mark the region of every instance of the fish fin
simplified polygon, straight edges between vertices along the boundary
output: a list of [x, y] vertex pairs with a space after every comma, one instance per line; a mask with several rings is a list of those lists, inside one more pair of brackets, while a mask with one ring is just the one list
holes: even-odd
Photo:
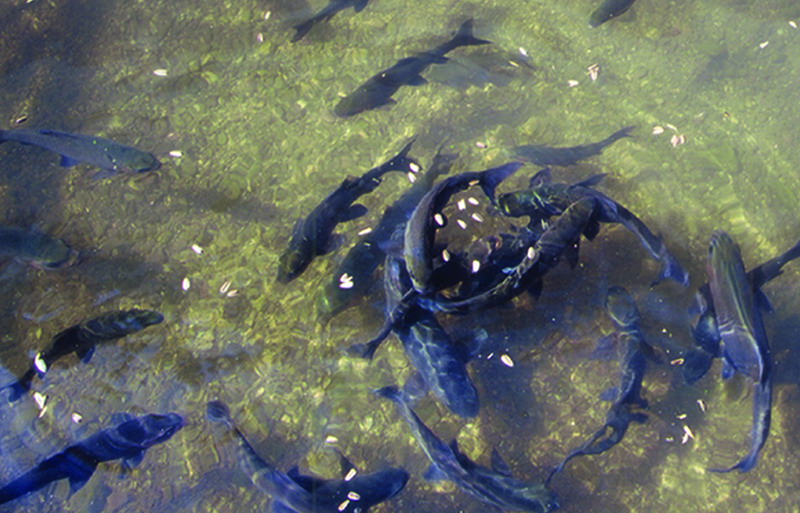
[[434, 53], [428, 52], [418, 52], [415, 57], [406, 58], [408, 59], [405, 63], [409, 63], [421, 58], [426, 59], [435, 64], [445, 64], [450, 60], [446, 56]]
[[600, 395], [600, 399], [609, 402], [613, 402], [617, 398], [619, 391], [618, 387], [613, 386], [603, 391]]
[[492, 449], [491, 458], [491, 466], [494, 471], [504, 476], [508, 477], [512, 477], [512, 473], [510, 467], [499, 452], [496, 447]]
[[771, 313], [774, 312], [774, 308], [769, 298], [760, 288], [756, 288], [753, 292], [754, 292], [754, 301], [758, 308], [765, 312]]
[[357, 472], [360, 472], [360, 469], [355, 465], [340, 451], [336, 450], [339, 457], [340, 469], [341, 474], [342, 478], [346, 477], [353, 469]]
[[584, 180], [573, 185], [573, 186], [584, 187], [592, 187], [600, 183], [607, 174], [605, 173], [600, 173], [592, 176]]
[[458, 443], [455, 438], [450, 442], [449, 446], [460, 465], [465, 469], [470, 469], [475, 467], [475, 463], [471, 460], [464, 454], [460, 451]]
[[136, 418], [133, 414], [126, 412], [116, 412], [111, 414], [110, 418], [112, 423], [116, 424], [116, 425], [133, 420]]
[[89, 363], [96, 349], [94, 344], [91, 344], [90, 346], [76, 350], [76, 354], [80, 360], [84, 363]]
[[291, 42], [296, 42], [304, 38], [317, 23], [317, 18], [313, 17], [309, 19], [292, 27], [296, 32], [292, 38], [291, 37]]
[[426, 79], [420, 75], [416, 75], [409, 80], [407, 84], [413, 86], [420, 86], [425, 85], [429, 83], [427, 79]]
[[426, 395], [427, 395], [429, 389], [428, 385], [425, 381], [420, 372], [415, 372], [406, 382], [403, 388], [402, 393], [409, 404], [413, 405]]
[[591, 241], [599, 234], [600, 228], [600, 224], [598, 220], [593, 218], [589, 221], [584, 229], [583, 234], [587, 240]]
[[471, 17], [461, 25], [458, 30], [452, 41], [457, 46], [479, 45], [492, 44], [492, 42], [490, 41], [477, 38], [473, 35], [473, 20]]
[[362, 204], [352, 204], [349, 208], [344, 214], [341, 219], [342, 222], [350, 221], [362, 217], [368, 213], [367, 207]]
[[314, 477], [301, 474], [298, 465], [292, 466], [285, 475], [291, 479], [291, 480], [306, 491], [311, 492], [320, 485], [323, 480]]
[[691, 315], [701, 315], [708, 310], [708, 302], [707, 295], [702, 292], [703, 288], [708, 288], [707, 283], [696, 293], [690, 306], [688, 312]]
[[635, 412], [630, 415], [631, 421], [641, 424], [643, 424], [647, 422], [648, 418], [647, 414], [640, 412]]
[[488, 332], [484, 329], [479, 329], [472, 332], [468, 341], [459, 345], [460, 348], [459, 355], [464, 363], [467, 363], [478, 356], [488, 340]]
[[527, 292], [533, 299], [538, 300], [541, 296], [543, 289], [543, 279], [537, 279], [527, 290]]
[[564, 252], [565, 258], [571, 269], [575, 268], [579, 262], [579, 243], [578, 241], [566, 248]]
[[423, 476], [425, 480], [432, 482], [440, 481], [444, 480], [448, 480], [447, 476], [439, 467], [434, 464], [431, 464], [426, 471]]
[[358, 0], [353, 7], [355, 12], [357, 13], [362, 11], [367, 5], [369, 1], [370, 0]]
[[402, 394], [398, 387], [393, 385], [383, 387], [374, 391], [375, 394], [381, 397], [400, 403], [404, 401]]
[[480, 185], [483, 191], [493, 204], [495, 203], [495, 190], [500, 183], [518, 170], [518, 169], [525, 164], [521, 162], [511, 162], [501, 166], [484, 171], [481, 176], [480, 181]]
[[91, 461], [81, 460], [82, 465], [80, 467], [76, 465], [69, 465], [67, 461], [63, 462], [67, 468], [70, 491], [70, 495], [75, 493], [85, 486], [95, 471], [97, 464]]
[[721, 375], [724, 380], [728, 380], [732, 378], [735, 373], [736, 369], [730, 360], [725, 356], [723, 356], [723, 366]]
[[124, 471], [129, 471], [131, 470], [140, 464], [144, 457], [144, 451], [140, 451], [133, 456], [126, 458], [122, 460], [122, 466]]
[[61, 155], [60, 166], [65, 167], [72, 167], [78, 165], [81, 161], [69, 156], [65, 155]]
[[616, 332], [604, 336], [599, 339], [593, 351], [590, 356], [591, 359], [603, 360], [607, 361], [612, 359], [615, 355], [617, 347], [617, 339]]
[[547, 167], [542, 169], [530, 178], [528, 187], [532, 189], [551, 184], [552, 182], [552, 175], [551, 168]]
[[294, 509], [293, 509], [282, 502], [277, 500], [273, 500], [271, 508], [273, 513], [299, 513]]
[[682, 369], [684, 380], [687, 384], [693, 384], [702, 378], [708, 371], [712, 365], [713, 359], [708, 353], [702, 350], [693, 350], [685, 353]]

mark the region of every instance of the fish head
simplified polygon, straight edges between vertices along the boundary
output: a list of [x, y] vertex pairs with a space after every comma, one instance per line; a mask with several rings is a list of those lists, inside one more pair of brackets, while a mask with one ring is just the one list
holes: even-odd
[[497, 198], [497, 205], [503, 215], [511, 217], [519, 217], [527, 215], [531, 212], [532, 208], [530, 197], [527, 191], [519, 191], [502, 194]]
[[343, 481], [342, 486], [347, 489], [348, 497], [360, 497], [350, 504], [355, 507], [350, 511], [364, 511], [370, 507], [379, 503], [390, 499], [403, 490], [409, 479], [409, 473], [401, 468], [390, 468], [366, 475], [358, 475], [349, 481]]
[[555, 493], [551, 491], [543, 484], [535, 483], [537, 484], [529, 484], [521, 488], [517, 489], [515, 494], [516, 498], [512, 509], [534, 513], [548, 513], [556, 510], [560, 507]]
[[166, 441], [184, 426], [185, 422], [182, 416], [175, 413], [169, 413], [165, 414], [149, 414], [124, 422], [117, 427], [118, 434], [122, 436], [129, 443], [134, 444], [144, 449]]
[[126, 173], [137, 174], [159, 169], [162, 164], [153, 154], [130, 147], [125, 147], [120, 149], [116, 154], [112, 156], [112, 162], [116, 168]]
[[47, 270], [54, 270], [61, 269], [72, 266], [78, 260], [79, 252], [71, 248], [65, 243], [58, 239], [51, 239], [45, 246], [38, 249], [39, 257], [31, 261], [31, 265], [37, 268]]
[[630, 326], [639, 321], [639, 313], [633, 298], [624, 288], [617, 286], [609, 288], [606, 300], [606, 308], [610, 316], [615, 323], [620, 326]]
[[308, 265], [309, 260], [305, 252], [296, 248], [290, 247], [287, 251], [282, 254], [279, 261], [278, 270], [277, 281], [284, 284], [290, 282], [302, 273]]
[[151, 310], [141, 310], [135, 309], [130, 311], [129, 312], [129, 320], [137, 323], [142, 326], [142, 328], [163, 322], [164, 316], [159, 312]]

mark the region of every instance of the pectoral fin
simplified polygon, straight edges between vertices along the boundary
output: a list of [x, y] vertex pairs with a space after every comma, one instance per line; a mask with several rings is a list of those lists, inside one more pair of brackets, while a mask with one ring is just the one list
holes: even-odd
[[80, 161], [74, 158], [70, 157], [66, 155], [62, 155], [61, 157], [60, 166], [65, 167], [72, 167], [77, 165], [81, 162]]
[[367, 207], [361, 204], [352, 204], [349, 208], [344, 214], [341, 218], [342, 222], [350, 221], [366, 215], [368, 211]]
[[354, 6], [354, 8], [355, 12], [359, 12], [363, 10], [367, 5], [369, 1], [370, 0], [357, 0]]
[[446, 475], [439, 467], [432, 463], [423, 476], [427, 481], [435, 482], [438, 481], [446, 480], [448, 479]]
[[549, 167], [543, 169], [538, 172], [530, 179], [529, 184], [529, 188], [535, 188], [552, 183], [552, 177], [551, 170]]
[[408, 84], [408, 85], [415, 86], [420, 86], [428, 84], [428, 80], [425, 79], [425, 78], [420, 75], [417, 75], [409, 79]]
[[284, 503], [276, 500], [272, 504], [272, 509], [271, 507], [273, 513], [298, 513], [297, 511], [291, 508]]
[[87, 347], [80, 348], [76, 350], [76, 354], [80, 360], [84, 363], [89, 363], [95, 351], [95, 346], [96, 345], [92, 344]]
[[496, 448], [493, 448], [491, 456], [491, 461], [492, 469], [496, 472], [504, 476], [511, 477], [512, 475], [511, 470], [509, 466]]
[[144, 451], [140, 451], [132, 456], [128, 458], [122, 459], [122, 465], [124, 470], [129, 471], [131, 470], [140, 464], [144, 457]]

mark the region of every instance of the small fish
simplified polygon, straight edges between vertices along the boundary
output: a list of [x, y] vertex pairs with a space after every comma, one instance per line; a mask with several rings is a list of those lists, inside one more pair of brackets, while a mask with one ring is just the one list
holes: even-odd
[[542, 484], [526, 482], [512, 477], [509, 467], [496, 450], [492, 451], [492, 469], [477, 464], [461, 453], [455, 440], [448, 446], [427, 427], [408, 403], [408, 399], [394, 385], [375, 391], [377, 395], [392, 400], [400, 413], [410, 426], [413, 434], [420, 446], [432, 463], [430, 468], [426, 474], [426, 478], [432, 480], [442, 479], [451, 481], [464, 491], [474, 496], [484, 503], [502, 510], [524, 511], [534, 513], [545, 513], [558, 509], [558, 503], [554, 494]]
[[[394, 328], [394, 332], [401, 341], [410, 361], [419, 374], [426, 387], [454, 413], [464, 418], [476, 417], [480, 409], [478, 393], [466, 369], [466, 364], [476, 351], [468, 351], [463, 344], [456, 344], [437, 320], [433, 313], [418, 306], [413, 306], [401, 322]], [[403, 261], [389, 256], [384, 267], [387, 302], [387, 309], [391, 311], [397, 304], [411, 286]]]
[[419, 165], [414, 159], [407, 156], [414, 141], [412, 140], [393, 158], [381, 165], [370, 170], [358, 178], [347, 177], [339, 187], [325, 198], [307, 217], [296, 224], [288, 247], [280, 258], [277, 280], [281, 283], [288, 283], [301, 274], [316, 256], [324, 255], [334, 250], [341, 242], [341, 236], [335, 236], [334, 231], [339, 223], [359, 218], [367, 213], [366, 206], [354, 203], [360, 197], [375, 190], [380, 185], [384, 174], [394, 171], [407, 173]]
[[473, 34], [473, 20], [469, 19], [462, 24], [452, 39], [431, 49], [411, 57], [404, 58], [389, 68], [384, 70], [370, 78], [356, 90], [339, 101], [334, 110], [335, 114], [340, 117], [349, 117], [365, 111], [396, 103], [392, 96], [400, 87], [405, 85], [418, 86], [426, 84], [427, 80], [420, 75], [432, 64], [439, 64], [447, 62], [446, 54], [458, 47], [465, 46], [491, 44], [489, 41], [476, 38]]
[[634, 411], [638, 408], [647, 408], [648, 403], [641, 395], [642, 382], [646, 371], [646, 361], [645, 354], [649, 347], [639, 326], [639, 312], [633, 299], [623, 287], [611, 287], [608, 292], [606, 302], [607, 311], [617, 329], [616, 337], [618, 346], [623, 350], [620, 363], [621, 370], [620, 385], [611, 390], [612, 404], [606, 416], [606, 423], [590, 439], [573, 451], [552, 471], [547, 480], [547, 485], [558, 472], [562, 471], [570, 460], [578, 456], [601, 454], [621, 442], [631, 422], [644, 423], [648, 417], [642, 412]]
[[161, 313], [150, 310], [132, 309], [107, 313], [67, 328], [55, 335], [46, 349], [37, 355], [35, 362], [21, 378], [12, 384], [4, 386], [0, 390], [8, 388], [11, 392], [10, 400], [15, 401], [19, 399], [30, 390], [33, 378], [38, 375], [42, 378], [56, 360], [73, 353], [85, 363], [89, 362], [93, 355], [97, 344], [113, 341], [163, 321], [164, 317]]
[[[207, 406], [207, 415], [210, 421], [226, 424], [239, 441], [240, 465], [256, 486], [273, 497], [272, 511], [280, 513], [367, 513], [370, 507], [392, 498], [404, 488], [410, 476], [403, 468], [390, 468], [370, 474], [363, 475], [340, 453], [343, 479], [326, 479], [300, 474], [299, 469], [294, 467], [285, 473], [272, 466], [260, 456], [232, 420], [228, 406], [220, 401], [210, 401]], [[350, 479], [343, 477], [349, 474], [353, 474], [355, 469], [355, 476]]]
[[45, 129], [19, 129], [6, 131], [0, 130], [0, 143], [7, 141], [14, 141], [25, 144], [38, 146], [60, 154], [61, 158], [60, 165], [64, 167], [72, 167], [82, 162], [102, 168], [104, 172], [96, 174], [94, 178], [104, 178], [113, 176], [120, 173], [142, 173], [160, 168], [161, 164], [153, 154], [103, 138], [95, 136], [68, 133]]
[[521, 159], [542, 166], [566, 166], [575, 165], [580, 161], [599, 154], [608, 146], [620, 139], [631, 136], [630, 133], [634, 127], [628, 126], [612, 134], [604, 140], [594, 143], [569, 147], [550, 147], [542, 145], [528, 145], [518, 146], [513, 149], [514, 154]]
[[155, 445], [165, 442], [184, 426], [184, 419], [176, 413], [168, 413], [163, 415], [151, 414], [135, 417], [129, 414], [123, 414], [125, 421], [115, 427], [104, 429], [89, 437], [44, 460], [31, 470], [0, 489], [0, 504], [6, 503], [42, 488], [55, 481], [68, 479], [71, 493], [77, 492], [89, 481], [99, 463], [121, 459], [125, 468], [132, 468], [142, 461], [145, 451]]
[[22, 228], [9, 226], [0, 226], [0, 255], [17, 258], [41, 269], [50, 270], [60, 269], [72, 265], [78, 259], [78, 253], [61, 240], [33, 231], [26, 230]]
[[[591, 196], [597, 200], [597, 221], [603, 223], [620, 223], [638, 237], [642, 244], [655, 259], [661, 262], [662, 267], [659, 275], [650, 286], [654, 286], [665, 279], [671, 279], [684, 286], [688, 286], [689, 276], [676, 258], [669, 252], [660, 237], [656, 236], [639, 218], [626, 208], [604, 194], [592, 188], [599, 183], [605, 175], [596, 175], [575, 184], [553, 183], [550, 168], [545, 168], [532, 177], [528, 189], [504, 194], [498, 197], [497, 204], [502, 214], [511, 217], [530, 216], [530, 225], [536, 225], [554, 215], [558, 215], [571, 204], [581, 197]], [[600, 226], [594, 223], [587, 227], [586, 237], [592, 239], [597, 233]]]
[[751, 451], [748, 455], [732, 467], [725, 469], [709, 469], [716, 472], [728, 472], [737, 469], [744, 473], [755, 467], [760, 450], [765, 444], [770, 429], [772, 389], [772, 360], [769, 345], [760, 311], [757, 307], [752, 286], [746, 274], [738, 245], [724, 231], [715, 231], [711, 239], [707, 269], [710, 289], [716, 315], [718, 331], [722, 346], [722, 355], [725, 368], [723, 376], [730, 377], [737, 371], [753, 380], [754, 401]]
[[591, 14], [589, 23], [591, 27], [597, 27], [605, 22], [626, 12], [634, 4], [635, 0], [604, 0], [602, 4]]
[[367, 5], [370, 0], [330, 0], [328, 5], [322, 9], [310, 18], [294, 26], [296, 32], [290, 41], [296, 42], [302, 39], [318, 23], [330, 21], [335, 14], [348, 8], [353, 7], [356, 13], [361, 12]]
[[[398, 229], [403, 227], [421, 199], [431, 188], [438, 177], [448, 173], [457, 155], [443, 153], [440, 147], [430, 166], [396, 202], [388, 207], [373, 231], [366, 235], [354, 246], [349, 251], [333, 275], [331, 280], [325, 288], [318, 304], [318, 310], [321, 320], [326, 322], [351, 305], [359, 298], [365, 295], [373, 282], [372, 278], [380, 263], [385, 260], [387, 251], [393, 248], [392, 236]], [[342, 287], [341, 277], [346, 275], [351, 277], [352, 288]]]

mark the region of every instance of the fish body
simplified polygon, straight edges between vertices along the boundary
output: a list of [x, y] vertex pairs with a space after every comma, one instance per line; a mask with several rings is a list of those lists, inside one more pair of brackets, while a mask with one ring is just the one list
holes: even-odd
[[589, 23], [591, 27], [596, 27], [615, 17], [616, 17], [624, 13], [634, 4], [635, 0], [604, 0], [602, 4], [591, 14]]
[[296, 32], [290, 41], [295, 42], [300, 40], [316, 25], [322, 22], [328, 22], [337, 13], [351, 7], [358, 13], [364, 9], [370, 0], [330, 0], [329, 4], [318, 12], [308, 19], [294, 26]]
[[582, 445], [569, 453], [565, 459], [553, 470], [548, 478], [547, 483], [559, 472], [564, 469], [568, 462], [577, 456], [601, 454], [621, 442], [631, 422], [643, 423], [647, 418], [645, 414], [636, 410], [647, 407], [648, 403], [641, 395], [642, 383], [646, 370], [645, 350], [649, 347], [639, 326], [639, 313], [634, 301], [627, 291], [621, 287], [613, 287], [609, 289], [606, 301], [606, 309], [617, 329], [617, 342], [622, 350], [620, 365], [621, 369], [619, 386], [615, 390], [612, 404], [606, 416], [606, 423]]
[[382, 181], [383, 175], [392, 171], [409, 172], [419, 164], [407, 155], [413, 143], [413, 139], [393, 158], [381, 165], [370, 170], [358, 178], [347, 177], [337, 189], [330, 194], [304, 219], [297, 223], [287, 249], [280, 257], [277, 280], [282, 283], [287, 283], [299, 276], [308, 266], [314, 257], [326, 254], [336, 248], [338, 242], [334, 232], [339, 223], [355, 219], [366, 214], [367, 210], [362, 204], [353, 204], [362, 196], [375, 190]]
[[341, 99], [334, 109], [335, 114], [340, 117], [349, 117], [365, 111], [396, 103], [392, 98], [395, 92], [404, 85], [418, 86], [428, 83], [421, 75], [431, 64], [447, 62], [446, 54], [458, 47], [464, 46], [490, 44], [492, 42], [476, 38], [473, 34], [473, 20], [469, 19], [462, 24], [452, 39], [433, 48], [413, 56], [402, 59], [391, 67], [380, 72], [369, 79], [352, 93]]
[[568, 166], [577, 164], [578, 161], [586, 159], [599, 154], [608, 146], [620, 139], [626, 137], [630, 137], [630, 133], [634, 127], [628, 126], [612, 134], [604, 140], [598, 142], [570, 147], [550, 147], [542, 145], [526, 145], [515, 147], [513, 151], [518, 158], [528, 161], [541, 166]]
[[[348, 307], [358, 298], [364, 296], [372, 283], [372, 278], [380, 263], [385, 260], [387, 248], [392, 246], [392, 237], [398, 229], [402, 229], [421, 199], [431, 188], [438, 177], [449, 172], [456, 155], [446, 154], [438, 152], [431, 165], [396, 202], [388, 207], [373, 231], [362, 238], [356, 245], [351, 248], [325, 288], [318, 306], [322, 320], [328, 320]], [[349, 288], [344, 283], [353, 284]]]
[[[528, 189], [499, 195], [497, 202], [502, 214], [512, 217], [529, 216], [533, 225], [561, 212], [580, 198], [591, 196], [597, 200], [597, 221], [604, 223], [620, 223], [638, 237], [644, 247], [662, 266], [660, 273], [653, 285], [665, 279], [671, 279], [687, 287], [689, 279], [688, 274], [675, 257], [669, 252], [660, 237], [656, 236], [636, 215], [609, 197], [593, 188], [605, 175], [596, 175], [576, 184], [552, 183], [549, 169], [545, 169], [534, 176]], [[593, 234], [586, 234], [590, 239]]]
[[728, 469], [711, 469], [720, 472], [727, 472], [737, 469], [743, 472], [750, 470], [756, 465], [759, 452], [766, 442], [770, 427], [772, 388], [772, 359], [762, 318], [756, 303], [752, 285], [746, 274], [738, 245], [724, 231], [717, 231], [712, 235], [707, 268], [710, 290], [713, 301], [727, 377], [738, 371], [753, 380], [754, 401], [751, 449], [747, 456]]
[[142, 173], [160, 168], [161, 164], [153, 154], [103, 138], [95, 136], [69, 133], [45, 129], [17, 129], [6, 131], [0, 130], [0, 143], [7, 141], [14, 141], [24, 144], [39, 146], [61, 155], [61, 166], [70, 167], [82, 162], [102, 168], [106, 172], [99, 176], [106, 177], [122, 173]]
[[[209, 420], [226, 424], [238, 440], [241, 467], [251, 478], [254, 484], [273, 497], [272, 510], [279, 513], [366, 513], [372, 506], [396, 496], [404, 487], [409, 477], [408, 473], [401, 468], [391, 468], [370, 474], [363, 475], [357, 471], [352, 479], [325, 479], [301, 474], [296, 467], [285, 473], [271, 465], [259, 455], [244, 435], [233, 422], [227, 406], [219, 400], [208, 403], [207, 413]], [[348, 462], [343, 459], [343, 469]]]
[[126, 414], [127, 420], [114, 427], [105, 429], [87, 438], [44, 460], [27, 473], [0, 488], [0, 505], [40, 489], [52, 482], [68, 478], [72, 494], [82, 488], [90, 479], [99, 463], [120, 459], [126, 467], [133, 467], [141, 461], [146, 450], [154, 445], [165, 442], [184, 426], [184, 419], [176, 413], [170, 413], [163, 415], [149, 414], [134, 418]]
[[[464, 418], [471, 418], [477, 415], [480, 407], [478, 393], [466, 369], [466, 363], [469, 358], [467, 351], [459, 348], [437, 320], [433, 313], [415, 305], [410, 310], [402, 321], [393, 330], [401, 341], [407, 355], [428, 389], [454, 413]], [[391, 311], [411, 286], [402, 261], [389, 256], [385, 265], [385, 284], [387, 299], [387, 309]]]
[[449, 445], [445, 443], [423, 423], [401, 392], [395, 387], [389, 386], [376, 391], [379, 396], [392, 400], [403, 418], [407, 421], [416, 440], [432, 464], [427, 476], [431, 479], [445, 479], [453, 482], [461, 489], [489, 505], [502, 510], [522, 511], [534, 513], [546, 513], [559, 508], [555, 495], [542, 484], [525, 482], [512, 476], [508, 466], [495, 450], [493, 457], [493, 468], [488, 468], [475, 463], [460, 451], [455, 441]]
[[63, 268], [73, 264], [77, 260], [78, 253], [61, 240], [33, 231], [26, 230], [22, 228], [9, 226], [0, 226], [0, 255], [12, 257], [28, 262], [35, 267], [48, 270], [53, 270]]
[[54, 336], [47, 348], [38, 354], [35, 362], [25, 374], [17, 381], [4, 387], [11, 390], [10, 401], [16, 401], [29, 390], [33, 379], [38, 374], [41, 378], [55, 362], [63, 357], [73, 353], [85, 363], [89, 362], [94, 353], [97, 344], [113, 341], [163, 321], [164, 317], [161, 313], [150, 310], [132, 309], [107, 313], [72, 326], [60, 332]]

